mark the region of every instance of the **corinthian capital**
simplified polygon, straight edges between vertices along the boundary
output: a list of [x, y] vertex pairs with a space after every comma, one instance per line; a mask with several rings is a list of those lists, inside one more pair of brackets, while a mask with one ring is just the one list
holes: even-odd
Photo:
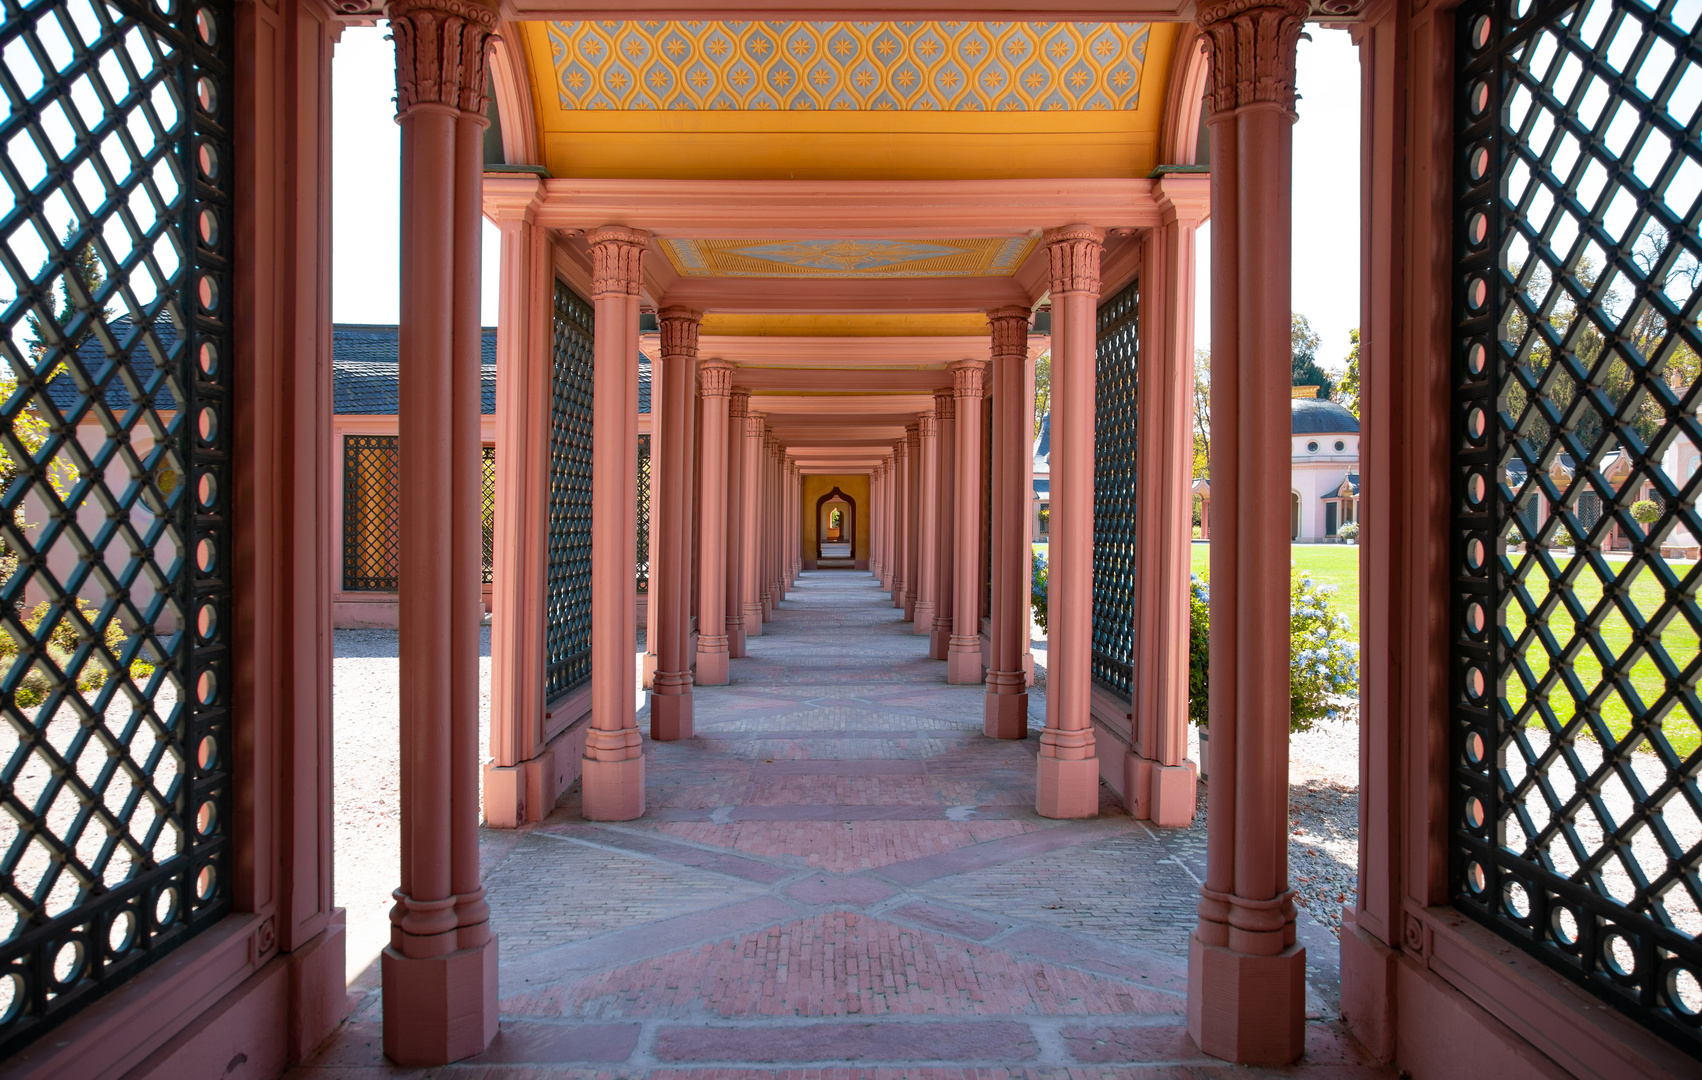
[[1297, 42], [1310, 8], [1306, 0], [1229, 0], [1200, 7], [1196, 20], [1208, 44], [1212, 66], [1207, 94], [1213, 116], [1257, 103], [1273, 103], [1292, 115], [1294, 111]]
[[747, 388], [739, 387], [734, 387], [730, 395], [729, 416], [734, 419], [743, 420], [748, 414], [750, 392]]
[[387, 7], [396, 54], [397, 114], [402, 117], [417, 105], [442, 104], [482, 118], [486, 110], [487, 62], [499, 16], [495, 6], [471, 0], [393, 0]]
[[698, 350], [698, 335], [703, 312], [690, 308], [670, 305], [660, 310], [657, 315], [661, 351], [664, 356], [695, 357]]
[[[953, 392], [955, 397], [977, 400], [983, 396], [985, 366], [982, 362], [973, 360], [954, 361], [949, 367], [954, 379]], [[965, 405], [965, 410], [975, 406]]]
[[1046, 244], [1050, 258], [1052, 293], [1085, 292], [1097, 295], [1100, 287], [1100, 259], [1105, 233], [1103, 229], [1086, 225], [1074, 225], [1048, 230], [1043, 234], [1042, 242]]
[[955, 398], [953, 389], [940, 388], [935, 390], [933, 395], [935, 415], [939, 421], [950, 421], [955, 420]]
[[601, 295], [639, 295], [641, 288], [643, 254], [650, 235], [646, 232], [619, 226], [605, 226], [591, 231], [585, 236], [593, 254], [592, 292], [594, 298]]
[[922, 413], [919, 418], [919, 437], [923, 439], [932, 439], [937, 437], [938, 433], [936, 416], [932, 411]]
[[734, 365], [724, 360], [712, 359], [701, 364], [698, 370], [701, 394], [706, 397], [725, 397], [731, 394]]
[[1006, 306], [991, 310], [987, 314], [991, 328], [991, 352], [994, 357], [1009, 356], [1026, 356], [1030, 312], [1028, 308], [1017, 306]]

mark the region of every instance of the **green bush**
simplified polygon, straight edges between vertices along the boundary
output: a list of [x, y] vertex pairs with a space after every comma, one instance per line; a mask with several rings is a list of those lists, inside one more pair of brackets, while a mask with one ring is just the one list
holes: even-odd
[[[1295, 732], [1308, 730], [1319, 720], [1337, 717], [1329, 699], [1358, 693], [1357, 644], [1350, 639], [1350, 621], [1330, 609], [1334, 587], [1321, 585], [1297, 572], [1291, 576], [1290, 638], [1291, 642], [1291, 680], [1290, 729]], [[1209, 588], [1205, 579], [1196, 574], [1191, 581], [1190, 674], [1190, 721], [1203, 726], [1209, 721]]]
[[[71, 620], [61, 617], [54, 626], [45, 643], [49, 659], [63, 671], [69, 670], [76, 650], [83, 641], [83, 636]], [[26, 708], [40, 705], [52, 690], [54, 683], [40, 664], [31, 667], [20, 682], [13, 698], [17, 707]], [[100, 661], [91, 657], [79, 674], [76, 688], [86, 693], [100, 689], [106, 682], [108, 671]], [[106, 650], [116, 657], [122, 652], [127, 634], [115, 618], [106, 627], [102, 635]], [[17, 640], [7, 633], [0, 632], [0, 662], [13, 661], [22, 651]], [[22, 618], [23, 626], [34, 635], [49, 610], [49, 604], [43, 601]], [[142, 680], [154, 675], [155, 665], [139, 658], [130, 665], [130, 674], [133, 679]], [[78, 610], [89, 624], [99, 623], [100, 611], [86, 601], [78, 600]], [[11, 666], [3, 663], [0, 672]]]
[[1661, 516], [1661, 511], [1658, 505], [1651, 500], [1640, 500], [1631, 506], [1631, 512], [1633, 519], [1645, 526], [1652, 524]]
[[1044, 631], [1047, 629], [1049, 568], [1046, 556], [1037, 551], [1032, 553], [1031, 570], [1031, 606], [1035, 623]]
[[1576, 541], [1566, 528], [1560, 527], [1553, 535], [1550, 542], [1550, 547], [1561, 548], [1570, 548], [1576, 546]]

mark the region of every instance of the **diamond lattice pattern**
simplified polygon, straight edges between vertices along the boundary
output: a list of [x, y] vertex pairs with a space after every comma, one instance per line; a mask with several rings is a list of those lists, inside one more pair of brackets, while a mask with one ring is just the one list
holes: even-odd
[[5, 1056], [221, 916], [229, 907], [226, 675], [228, 520], [228, 172], [226, 43], [235, 35], [229, 3], [2, 0], [0, 15], [0, 83], [9, 111], [0, 132], [0, 179], [12, 197], [0, 225], [0, 590], [0, 1056]]
[[1091, 671], [1095, 678], [1127, 699], [1131, 692], [1136, 571], [1136, 547], [1138, 322], [1139, 292], [1137, 281], [1101, 304], [1098, 310], [1095, 430], [1093, 612]]
[[1702, 1048], [1702, 814], [1698, 635], [1702, 633], [1699, 398], [1702, 393], [1702, 241], [1697, 228], [1702, 209], [1702, 55], [1697, 35], [1702, 5], [1603, 0], [1572, 4], [1501, 0], [1460, 9], [1455, 397], [1455, 582], [1454, 877], [1459, 905], [1693, 1051]]

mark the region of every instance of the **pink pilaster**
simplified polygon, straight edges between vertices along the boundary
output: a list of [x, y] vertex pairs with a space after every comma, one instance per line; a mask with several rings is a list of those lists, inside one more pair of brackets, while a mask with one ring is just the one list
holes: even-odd
[[[952, 685], [969, 685], [982, 682], [983, 664], [979, 630], [980, 592], [980, 522], [983, 374], [983, 362], [966, 360], [952, 364], [956, 447], [954, 457], [952, 556], [953, 572], [950, 584], [952, 625], [947, 654], [947, 681]], [[1026, 331], [1026, 313], [1021, 314], [1022, 330]], [[1026, 717], [1026, 690], [1022, 714]]]
[[741, 563], [741, 607], [746, 638], [762, 635], [763, 617], [761, 567], [761, 511], [763, 482], [762, 451], [765, 432], [765, 416], [760, 413], [747, 411], [742, 452], [743, 496], [741, 501], [742, 541], [739, 551]]
[[931, 411], [920, 415], [918, 427], [920, 453], [918, 471], [917, 585], [914, 604], [910, 612], [914, 619], [912, 634], [931, 635], [936, 601], [938, 562], [937, 544], [939, 445], [938, 417]]
[[871, 471], [870, 486], [871, 516], [870, 521], [870, 571], [884, 588], [886, 582], [883, 538], [884, 522], [884, 490], [886, 466], [884, 460]]
[[[1043, 238], [1051, 263], [1052, 331], [1052, 476], [1046, 717], [1038, 757], [1037, 813], [1055, 819], [1097, 815], [1099, 772], [1091, 715], [1092, 576], [1095, 385], [1095, 326], [1103, 229], [1080, 225], [1047, 231]], [[1019, 519], [1019, 529], [1026, 531], [1028, 499], [1005, 507]], [[1025, 568], [1029, 562], [1026, 550], [1016, 553]]]
[[388, 8], [396, 46], [398, 120], [402, 132], [399, 601], [401, 878], [391, 913], [392, 938], [382, 957], [384, 1050], [398, 1064], [429, 1067], [484, 1051], [496, 1033], [496, 945], [480, 880], [477, 836], [480, 792], [478, 639], [482, 608], [477, 567], [481, 558], [480, 369], [481, 146], [485, 126], [486, 59], [497, 20], [494, 5], [401, 0]]
[[894, 477], [892, 523], [892, 541], [894, 565], [892, 587], [892, 599], [895, 608], [904, 609], [905, 595], [908, 587], [907, 540], [909, 525], [910, 451], [907, 439], [900, 439], [893, 446]]
[[744, 546], [746, 541], [745, 504], [748, 479], [745, 463], [746, 428], [749, 417], [750, 391], [741, 387], [734, 387], [729, 398], [728, 424], [726, 441], [727, 505], [725, 544], [725, 591], [724, 614], [729, 658], [743, 658], [746, 654]]
[[635, 708], [634, 646], [636, 633], [633, 591], [636, 574], [636, 442], [638, 329], [642, 259], [648, 234], [619, 226], [605, 226], [587, 234], [593, 258], [593, 301], [595, 312], [593, 430], [592, 583], [592, 711], [583, 764], [583, 815], [590, 820], [630, 820], [644, 812], [644, 761]]
[[728, 682], [729, 658], [726, 611], [728, 558], [726, 549], [730, 500], [728, 493], [729, 474], [727, 464], [729, 406], [734, 366], [722, 360], [709, 360], [699, 368], [702, 407], [701, 458], [699, 482], [699, 501], [701, 509], [700, 548], [698, 553], [699, 615], [695, 683], [703, 685], [724, 685]]
[[1288, 884], [1287, 806], [1289, 705], [1288, 536], [1270, 523], [1287, 520], [1290, 485], [1290, 350], [1291, 166], [1296, 44], [1309, 8], [1298, 0], [1273, 0], [1257, 7], [1241, 2], [1205, 6], [1198, 15], [1213, 55], [1208, 101], [1212, 134], [1213, 290], [1212, 480], [1219, 519], [1211, 553], [1212, 589], [1208, 870], [1190, 950], [1189, 1030], [1205, 1052], [1244, 1064], [1282, 1065], [1301, 1056], [1304, 1039], [1304, 949], [1296, 944], [1293, 893]]
[[934, 392], [934, 412], [938, 429], [935, 512], [935, 544], [934, 611], [930, 629], [930, 659], [947, 661], [954, 618], [954, 567], [957, 554], [954, 546], [956, 509], [955, 504], [956, 419], [955, 398], [951, 388], [941, 388]]
[[920, 593], [921, 497], [922, 467], [921, 426], [919, 421], [915, 424], [906, 425], [904, 464], [905, 473], [903, 557], [904, 575], [905, 580], [902, 607], [906, 621], [914, 621], [916, 604]]
[[658, 313], [660, 337], [661, 396], [657, 429], [665, 435], [652, 462], [658, 497], [652, 500], [652, 518], [655, 522], [649, 602], [656, 610], [657, 668], [652, 682], [651, 737], [661, 742], [692, 737], [692, 675], [690, 670], [688, 589], [691, 576], [688, 539], [690, 451], [690, 420], [695, 407], [697, 344], [701, 312], [683, 307], [667, 307]]
[[[1025, 401], [1029, 309], [1009, 305], [988, 312], [991, 334], [990, 361], [993, 401], [990, 599], [991, 665], [986, 674], [985, 734], [994, 738], [1023, 739], [1027, 733], [1028, 692], [1023, 660], [1029, 611], [1029, 560], [1024, 547], [1024, 521], [1029, 513], [1030, 497], [1024, 486], [1031, 444], [1023, 417], [1032, 409], [1031, 401]], [[978, 618], [971, 623], [978, 635]], [[967, 637], [960, 625], [956, 632]]]
[[1126, 786], [1132, 814], [1160, 825], [1182, 826], [1192, 822], [1196, 805], [1195, 770], [1186, 764], [1193, 438], [1194, 254], [1196, 229], [1209, 210], [1209, 178], [1182, 174], [1164, 177], [1158, 185], [1166, 221], [1148, 233], [1143, 243], [1141, 321], [1143, 369], [1138, 388], [1142, 433], [1137, 512], [1138, 610], [1142, 630], [1137, 634], [1132, 708], [1133, 748]]
[[545, 623], [542, 602], [546, 573], [549, 436], [550, 341], [553, 298], [552, 239], [534, 220], [539, 181], [527, 177], [485, 187], [484, 204], [501, 227], [501, 304], [497, 347], [498, 363], [507, 376], [497, 384], [496, 510], [491, 627], [491, 716], [483, 807], [487, 826], [509, 828], [542, 816], [543, 807], [529, 805], [527, 763], [542, 751]]

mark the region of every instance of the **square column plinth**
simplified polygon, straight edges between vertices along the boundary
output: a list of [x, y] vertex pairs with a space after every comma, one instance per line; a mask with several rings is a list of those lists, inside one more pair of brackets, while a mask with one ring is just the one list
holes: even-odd
[[381, 956], [381, 974], [385, 990], [382, 1014], [382, 1036], [387, 1058], [404, 1067], [443, 1065], [484, 1052], [498, 1032], [497, 986], [498, 943], [493, 934], [483, 944], [434, 957], [410, 958], [387, 946]]
[[1282, 1066], [1298, 1060], [1304, 1049], [1305, 947], [1292, 945], [1276, 955], [1257, 956], [1236, 952], [1226, 946], [1203, 944], [1196, 932], [1190, 939], [1188, 1033], [1206, 1054], [1245, 1065]]

